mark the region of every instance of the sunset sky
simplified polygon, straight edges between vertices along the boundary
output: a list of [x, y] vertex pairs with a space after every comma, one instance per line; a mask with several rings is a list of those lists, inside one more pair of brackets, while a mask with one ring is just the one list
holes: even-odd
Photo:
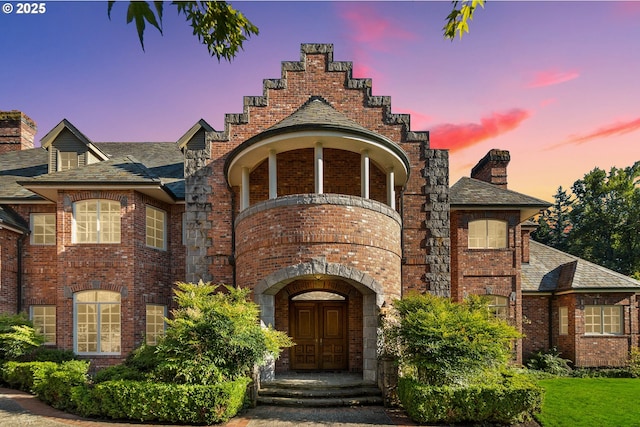
[[450, 149], [451, 184], [469, 173], [471, 168], [490, 148], [510, 150], [509, 188], [551, 201], [558, 186], [567, 187], [595, 167], [606, 169], [629, 166], [640, 159], [640, 2], [524, 2], [488, 1], [485, 9], [478, 11], [467, 35], [456, 41], [443, 40], [442, 29], [451, 6], [449, 2], [233, 2], [260, 30], [230, 64], [211, 58], [173, 6], [165, 4], [164, 36], [148, 26], [143, 53], [133, 24], [126, 25], [127, 2], [116, 2], [109, 21], [106, 2], [47, 2], [44, 15], [19, 15], [14, 12], [0, 14], [0, 110], [22, 110], [39, 125], [38, 141], [65, 117], [93, 141], [175, 141], [202, 117], [217, 130], [223, 129], [224, 113], [242, 113], [243, 96], [263, 95], [262, 79], [281, 77], [281, 61], [300, 60], [300, 43], [334, 43], [334, 60], [353, 62], [353, 77], [372, 79], [374, 95], [390, 96], [393, 113], [411, 113], [411, 130], [430, 130], [432, 147]]

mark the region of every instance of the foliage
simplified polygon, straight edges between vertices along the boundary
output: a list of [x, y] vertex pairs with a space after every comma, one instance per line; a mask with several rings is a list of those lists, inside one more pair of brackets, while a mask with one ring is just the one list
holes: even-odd
[[533, 235], [536, 240], [626, 275], [640, 278], [640, 204], [640, 160], [632, 166], [624, 168], [611, 168], [608, 174], [603, 169], [595, 168], [573, 184], [570, 194], [560, 188], [554, 197], [556, 201], [553, 206], [538, 219], [539, 227]]
[[469, 33], [469, 21], [471, 21], [478, 6], [484, 8], [484, 0], [452, 0], [453, 9], [447, 17], [447, 22], [443, 30], [445, 38], [453, 40], [458, 32], [458, 34], [461, 39], [464, 33]]
[[57, 364], [53, 362], [20, 362], [10, 361], [3, 364], [1, 374], [3, 382], [10, 387], [28, 392], [32, 391], [34, 384], [34, 378], [35, 372], [47, 372], [55, 370], [57, 366]]
[[520, 336], [516, 329], [492, 315], [483, 299], [473, 296], [463, 303], [456, 303], [447, 298], [442, 298], [427, 294], [423, 295], [412, 294], [394, 302], [400, 320], [397, 333], [400, 345], [400, 365], [404, 372], [429, 385], [466, 384], [487, 373], [488, 369], [497, 369], [505, 366], [512, 356], [512, 341]]
[[[206, 46], [211, 56], [215, 56], [219, 60], [224, 59], [228, 61], [232, 60], [243, 46], [244, 42], [252, 35], [257, 35], [260, 30], [240, 12], [224, 1], [175, 1], [170, 3], [176, 8], [179, 14], [183, 14], [200, 42]], [[144, 34], [147, 22], [153, 26], [162, 34], [163, 6], [163, 1], [153, 1], [153, 9], [148, 1], [130, 1], [127, 13], [127, 23], [135, 22], [141, 45], [144, 51]], [[110, 19], [114, 0], [109, 0], [108, 5], [108, 14]]]
[[565, 359], [560, 357], [560, 353], [556, 347], [555, 347], [546, 351], [539, 351], [533, 354], [531, 358], [527, 361], [526, 365], [530, 369], [546, 372], [555, 375], [568, 375], [572, 370], [569, 364], [571, 360]]
[[[87, 374], [90, 362], [75, 360], [56, 364], [55, 369], [43, 368], [45, 369], [35, 369], [33, 373], [33, 392], [37, 395], [39, 399], [52, 406], [59, 409], [73, 411], [76, 406], [72, 399], [71, 390], [73, 387], [86, 384], [88, 379]], [[35, 362], [38, 363], [49, 363], [47, 362]]]
[[640, 378], [640, 347], [633, 347], [630, 351], [629, 356], [628, 370], [632, 378]]
[[465, 422], [510, 424], [519, 423], [531, 419], [532, 415], [540, 411], [543, 399], [543, 390], [524, 375], [505, 376], [501, 381], [461, 386], [442, 385], [438, 386], [426, 385], [407, 377], [400, 378], [398, 386], [398, 393], [405, 409], [412, 419], [421, 423], [458, 423]]
[[90, 386], [85, 385], [76, 387], [71, 391], [72, 400], [78, 405], [78, 413], [84, 416], [118, 419], [132, 419], [142, 421], [151, 421], [190, 424], [212, 424], [226, 421], [235, 415], [244, 404], [247, 386], [251, 379], [245, 377], [235, 380], [213, 385], [192, 385], [131, 381], [110, 381]]
[[185, 283], [178, 283], [175, 292], [175, 299], [179, 308], [173, 311], [173, 319], [169, 320], [165, 336], [159, 343], [156, 350], [160, 362], [154, 373], [160, 381], [188, 384], [211, 384], [236, 379], [247, 374], [253, 366], [262, 364], [270, 357], [278, 357], [281, 348], [291, 346], [292, 342], [284, 333], [260, 326], [258, 305], [247, 300], [250, 290], [224, 286], [225, 292], [217, 292], [218, 287], [200, 282], [199, 284]]
[[589, 427], [594, 426], [605, 427], [636, 426], [640, 417], [640, 406], [637, 398], [640, 394], [640, 380], [627, 378], [618, 379], [608, 378], [570, 378], [563, 377], [538, 381], [540, 386], [545, 390], [545, 398], [541, 413], [535, 416], [537, 420], [546, 427], [560, 427], [564, 426], [579, 427]]
[[32, 351], [44, 342], [44, 337], [35, 330], [33, 326], [24, 313], [15, 315], [5, 314], [0, 314], [0, 360], [16, 360]]
[[32, 352], [20, 358], [21, 361], [35, 361], [42, 362], [46, 361], [60, 363], [67, 361], [73, 360], [77, 360], [77, 355], [71, 350], [66, 350], [54, 348], [49, 348], [41, 346], [32, 351]]

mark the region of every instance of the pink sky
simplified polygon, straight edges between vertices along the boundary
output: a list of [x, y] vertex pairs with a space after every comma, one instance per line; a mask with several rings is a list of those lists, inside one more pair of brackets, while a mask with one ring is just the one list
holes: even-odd
[[410, 113], [412, 130], [430, 130], [432, 146], [450, 149], [451, 184], [469, 173], [471, 167], [492, 147], [510, 150], [509, 188], [551, 201], [558, 186], [567, 187], [596, 166], [605, 169], [629, 166], [640, 158], [640, 2], [515, 2], [489, 1], [471, 23], [471, 33], [453, 42], [442, 39], [442, 27], [450, 7], [449, 2], [239, 2], [233, 4], [260, 28], [260, 34], [251, 38], [232, 63], [219, 63], [210, 57], [169, 4], [165, 5], [164, 37], [151, 28], [145, 38], [146, 52], [141, 51], [133, 25], [125, 24], [126, 2], [116, 2], [109, 22], [105, 2], [48, 2], [45, 15], [0, 14], [1, 59], [0, 76], [0, 110], [21, 109], [39, 124], [38, 140], [65, 117], [94, 141], [175, 141], [201, 118], [221, 130], [225, 113], [241, 113], [243, 96], [262, 95], [262, 79], [280, 77], [281, 61], [299, 60], [300, 43], [334, 43], [334, 60], [353, 62], [354, 77], [372, 78], [374, 95], [391, 96], [393, 113]]

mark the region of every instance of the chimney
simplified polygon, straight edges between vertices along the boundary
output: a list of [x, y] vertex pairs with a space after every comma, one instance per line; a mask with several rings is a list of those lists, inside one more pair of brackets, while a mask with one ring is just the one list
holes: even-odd
[[10, 111], [0, 111], [0, 154], [12, 151], [19, 151], [34, 148], [34, 141], [37, 128], [35, 122], [23, 113], [16, 110]]
[[492, 149], [483, 157], [471, 171], [471, 178], [481, 180], [498, 186], [502, 188], [507, 188], [507, 169], [510, 159], [509, 151], [506, 150]]

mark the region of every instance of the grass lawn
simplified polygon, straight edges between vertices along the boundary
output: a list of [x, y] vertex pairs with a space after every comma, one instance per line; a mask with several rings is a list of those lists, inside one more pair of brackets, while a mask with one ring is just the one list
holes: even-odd
[[592, 378], [559, 378], [555, 379], [540, 380], [539, 384], [545, 389], [545, 396], [542, 411], [536, 418], [544, 427], [623, 427], [640, 426], [640, 379]]

